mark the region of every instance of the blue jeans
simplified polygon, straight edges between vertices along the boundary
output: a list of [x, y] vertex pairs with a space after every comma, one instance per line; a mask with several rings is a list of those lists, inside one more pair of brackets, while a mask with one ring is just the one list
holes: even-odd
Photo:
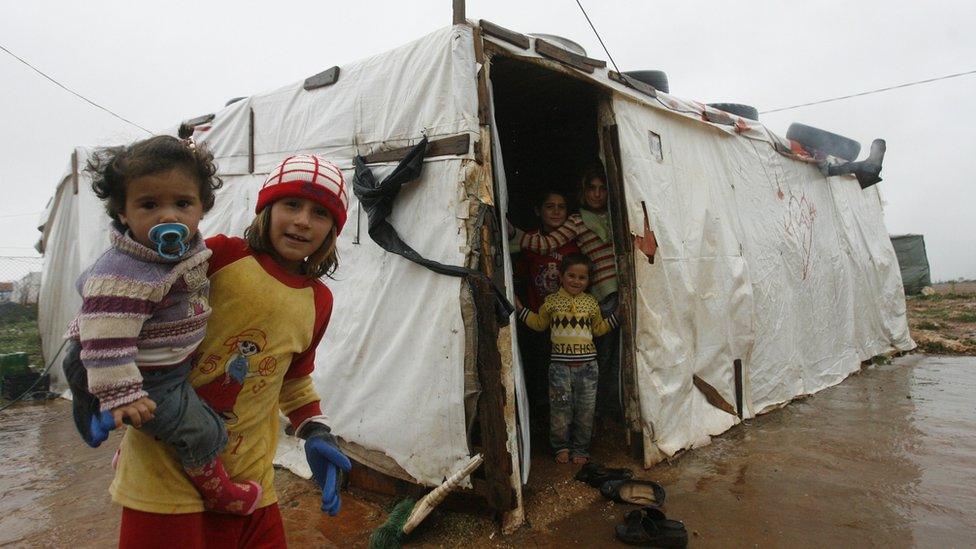
[[212, 462], [225, 447], [228, 439], [224, 420], [201, 400], [187, 380], [192, 364], [189, 358], [179, 365], [172, 367], [140, 370], [143, 377], [143, 388], [157, 405], [154, 419], [143, 425], [141, 429], [175, 448], [183, 468], [196, 468]]
[[592, 360], [573, 367], [564, 362], [551, 362], [549, 370], [550, 423], [550, 441], [553, 449], [556, 453], [567, 449], [572, 456], [589, 457], [588, 450], [592, 434], [593, 418], [599, 374], [599, 368], [597, 360]]
[[[189, 383], [188, 377], [193, 361], [189, 358], [176, 366], [139, 371], [143, 378], [143, 389], [157, 406], [152, 420], [144, 424], [141, 429], [175, 448], [183, 468], [196, 468], [209, 463], [217, 457], [227, 443], [227, 433], [223, 419], [201, 400]], [[74, 420], [81, 436], [91, 445], [91, 435], [88, 426], [92, 416], [99, 414], [99, 401], [88, 392], [87, 373], [80, 358], [81, 346], [76, 340], [70, 342], [63, 368], [73, 394], [72, 403]]]

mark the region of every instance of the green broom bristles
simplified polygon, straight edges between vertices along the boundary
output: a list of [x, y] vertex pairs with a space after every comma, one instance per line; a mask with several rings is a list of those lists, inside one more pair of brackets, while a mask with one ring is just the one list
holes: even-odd
[[369, 549], [399, 549], [404, 537], [403, 528], [407, 520], [412, 512], [416, 502], [412, 499], [408, 498], [398, 503], [391, 511], [385, 523], [372, 533], [370, 540]]

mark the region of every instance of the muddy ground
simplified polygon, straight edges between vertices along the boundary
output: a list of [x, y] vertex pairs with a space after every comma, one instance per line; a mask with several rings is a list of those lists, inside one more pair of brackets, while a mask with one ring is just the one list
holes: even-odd
[[[668, 490], [666, 514], [685, 521], [694, 547], [804, 546], [971, 547], [976, 537], [976, 358], [912, 355], [862, 370], [839, 385], [733, 428], [710, 444], [638, 475], [660, 481]], [[81, 446], [67, 418], [67, 401], [23, 404], [0, 416], [0, 546], [112, 547], [116, 540], [120, 510], [110, 503], [106, 490], [111, 474], [110, 458], [120, 435], [95, 451]], [[589, 547], [614, 546], [613, 527], [631, 507], [604, 501], [597, 491], [571, 479], [574, 467], [537, 458], [526, 497], [528, 525], [511, 536], [501, 537], [490, 517], [452, 512], [435, 512], [412, 542], [418, 546], [526, 547], [576, 545]], [[384, 520], [390, 500], [357, 493], [344, 495], [342, 515], [332, 519], [318, 512], [318, 496], [311, 483], [280, 470], [281, 507], [292, 547], [364, 547], [370, 531]], [[636, 468], [636, 462], [605, 445], [597, 448], [596, 458]]]
[[[692, 547], [817, 546], [969, 547], [976, 543], [976, 357], [914, 354], [895, 359], [892, 363], [866, 367], [841, 384], [733, 428], [707, 445], [643, 472], [614, 430], [596, 426], [594, 456], [598, 462], [635, 469], [639, 477], [659, 481], [668, 491], [665, 513], [686, 523]], [[106, 490], [111, 477], [110, 460], [120, 437], [118, 432], [98, 450], [82, 446], [69, 420], [68, 401], [19, 404], [0, 415], [0, 547], [111, 547], [116, 543], [120, 510], [111, 503]], [[410, 541], [416, 547], [614, 546], [613, 527], [631, 507], [605, 501], [596, 490], [572, 479], [576, 467], [556, 464], [541, 451], [533, 462], [530, 482], [525, 491], [527, 524], [512, 536], [501, 536], [492, 516], [436, 510]], [[343, 497], [343, 513], [334, 519], [321, 514], [314, 484], [281, 470], [277, 475], [281, 508], [292, 547], [366, 547], [369, 533], [383, 522], [395, 499], [354, 490]], [[976, 356], [976, 284], [936, 286], [937, 294], [907, 299], [909, 323], [922, 351]], [[36, 341], [36, 331], [18, 330], [6, 321], [0, 342], [18, 344]]]

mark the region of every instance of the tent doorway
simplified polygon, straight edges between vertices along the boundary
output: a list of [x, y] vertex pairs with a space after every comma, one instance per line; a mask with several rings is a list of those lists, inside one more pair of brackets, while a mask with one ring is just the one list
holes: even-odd
[[[503, 159], [505, 192], [507, 196], [508, 219], [513, 225], [524, 230], [540, 229], [536, 208], [553, 191], [565, 197], [569, 213], [578, 213], [581, 176], [588, 168], [601, 167], [600, 106], [608, 101], [600, 89], [559, 72], [529, 62], [497, 56], [492, 59], [490, 74], [497, 139], [496, 150]], [[520, 323], [517, 333], [529, 411], [534, 479], [546, 480], [552, 468], [543, 464], [552, 462], [549, 435], [548, 379], [549, 334], [533, 332]], [[618, 378], [602, 375], [596, 404], [603, 417], [595, 420], [591, 449], [616, 441], [612, 446], [620, 446], [625, 436], [624, 427], [612, 419], [619, 419], [621, 409]], [[534, 282], [524, 271], [516, 268], [512, 279], [505, 282], [514, 286], [523, 303], [527, 305], [526, 288]], [[606, 410], [615, 410], [617, 418], [610, 417]], [[550, 281], [558, 286], [558, 279]]]

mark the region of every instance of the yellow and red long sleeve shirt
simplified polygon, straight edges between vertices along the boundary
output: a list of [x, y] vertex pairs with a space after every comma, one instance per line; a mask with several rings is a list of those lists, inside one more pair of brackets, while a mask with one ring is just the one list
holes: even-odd
[[[205, 241], [213, 253], [210, 262], [210, 299], [213, 312], [188, 379], [201, 397], [225, 419], [230, 441], [220, 456], [233, 481], [254, 480], [262, 485], [264, 492], [259, 508], [277, 502], [272, 464], [280, 429], [279, 410], [297, 427], [303, 420], [322, 413], [310, 374], [314, 367], [314, 354], [329, 321], [333, 303], [331, 291], [319, 281], [288, 273], [268, 255], [253, 253], [242, 239], [218, 236]], [[126, 507], [152, 513], [176, 514], [204, 511], [200, 495], [185, 475], [173, 449], [136, 429], [128, 428], [123, 440], [117, 471], [110, 489], [114, 501]]]

